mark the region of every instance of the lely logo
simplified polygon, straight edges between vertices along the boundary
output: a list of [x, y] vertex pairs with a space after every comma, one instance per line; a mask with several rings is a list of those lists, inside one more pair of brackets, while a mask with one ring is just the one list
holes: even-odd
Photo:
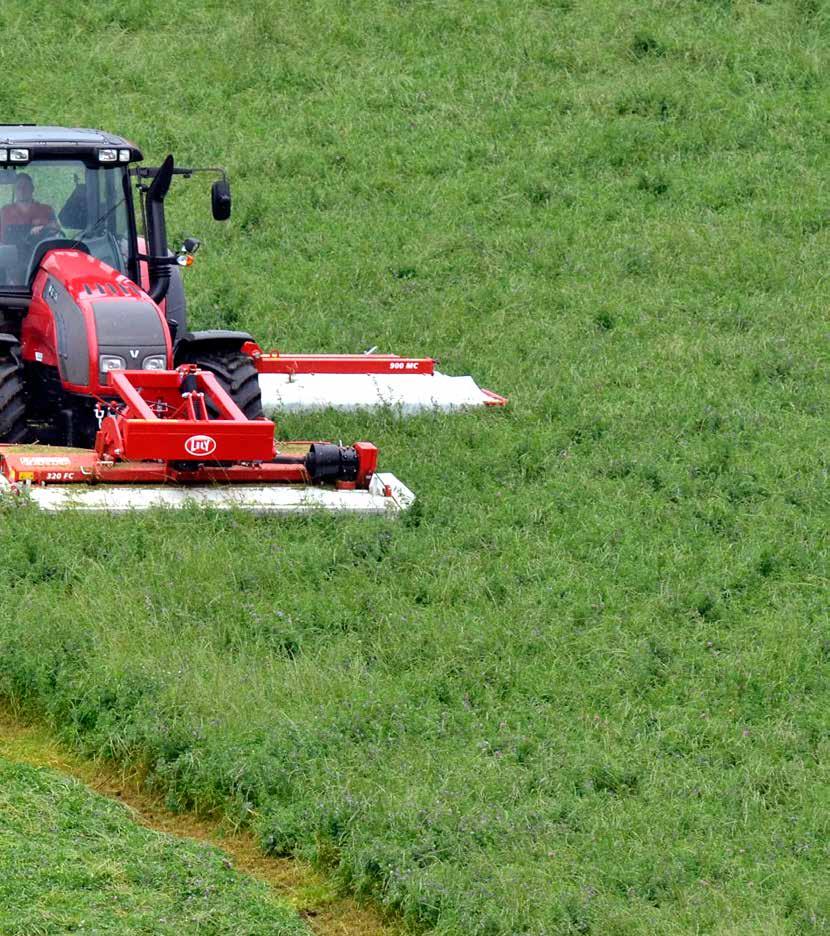
[[195, 435], [188, 438], [185, 442], [184, 446], [187, 453], [192, 456], [197, 457], [205, 457], [211, 455], [216, 449], [217, 445], [216, 441], [212, 437], [205, 435]]

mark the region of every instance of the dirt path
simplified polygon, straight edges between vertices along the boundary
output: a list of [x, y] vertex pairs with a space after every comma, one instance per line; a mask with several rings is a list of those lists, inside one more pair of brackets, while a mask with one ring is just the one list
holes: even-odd
[[337, 895], [329, 883], [309, 865], [293, 859], [268, 857], [262, 854], [252, 837], [245, 833], [227, 834], [218, 823], [185, 814], [175, 814], [165, 809], [160, 800], [140, 790], [139, 776], [80, 758], [63, 748], [41, 727], [24, 723], [6, 708], [0, 707], [0, 755], [12, 761], [51, 768], [72, 776], [99, 793], [122, 802], [130, 808], [137, 822], [160, 832], [207, 842], [228, 854], [236, 868], [265, 881], [296, 908], [312, 931], [320, 936], [403, 936], [407, 931], [399, 925], [385, 922], [377, 911]]

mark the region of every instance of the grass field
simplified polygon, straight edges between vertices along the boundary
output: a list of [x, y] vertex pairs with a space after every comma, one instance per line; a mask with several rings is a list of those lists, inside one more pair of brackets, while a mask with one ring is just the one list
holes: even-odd
[[818, 933], [830, 930], [830, 614], [828, 604], [828, 145], [830, 6], [824, 0], [616, 3], [607, 0], [264, 2], [240, 8], [209, 1], [54, 3], [49, 8], [11, 0], [0, 7], [7, 81], [0, 89], [4, 119], [105, 126], [137, 140], [153, 162], [172, 149], [183, 163], [228, 165], [235, 188], [235, 217], [224, 229], [209, 220], [207, 190], [182, 182], [169, 200], [170, 231], [203, 235], [205, 245], [187, 282], [195, 324], [249, 328], [262, 344], [300, 351], [386, 350], [429, 354], [512, 399], [508, 412], [399, 419], [394, 413], [285, 419], [284, 436], [375, 440], [385, 464], [419, 495], [415, 509], [400, 523], [318, 519], [279, 522], [195, 512], [110, 520], [4, 511], [0, 525], [0, 692], [44, 717], [80, 749], [143, 765], [174, 807], [221, 811], [253, 827], [268, 851], [312, 857], [346, 890], [372, 898], [442, 936]]

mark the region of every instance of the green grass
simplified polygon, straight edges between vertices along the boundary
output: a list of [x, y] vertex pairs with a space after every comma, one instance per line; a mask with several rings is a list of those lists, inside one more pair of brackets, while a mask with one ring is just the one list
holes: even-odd
[[219, 850], [137, 827], [124, 807], [89, 791], [81, 784], [52, 770], [16, 764], [0, 757], [0, 932], [5, 936], [45, 936], [49, 934], [165, 934], [194, 933], [263, 936], [300, 936], [308, 932], [291, 909], [278, 901], [267, 887], [235, 872]]
[[181, 182], [170, 199], [170, 230], [205, 236], [189, 285], [194, 323], [249, 328], [263, 344], [294, 350], [426, 352], [511, 398], [510, 411], [400, 420], [393, 414], [287, 418], [285, 436], [371, 439], [420, 500], [399, 524], [318, 519], [279, 522], [195, 512], [106, 520], [6, 511], [0, 526], [0, 690], [47, 718], [86, 751], [143, 763], [174, 807], [223, 810], [254, 827], [268, 850], [311, 856], [350, 890], [372, 896], [439, 934], [802, 934], [830, 929], [828, 515], [827, 189], [830, 8], [825, 2], [414, 2], [259, 3], [243, 9], [210, 2], [52, 4], [41, 14], [14, 0], [0, 10], [10, 41], [0, 52], [7, 75], [0, 97], [5, 118], [107, 126], [134, 138], [155, 162], [171, 148], [183, 163], [228, 165], [235, 188], [235, 217], [224, 229], [208, 220], [207, 190]]

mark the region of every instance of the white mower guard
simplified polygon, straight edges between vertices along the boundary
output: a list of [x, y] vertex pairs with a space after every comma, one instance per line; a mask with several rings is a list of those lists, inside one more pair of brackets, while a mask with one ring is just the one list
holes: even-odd
[[263, 409], [268, 416], [278, 413], [315, 410], [330, 408], [340, 410], [371, 409], [386, 407], [398, 409], [405, 415], [432, 410], [450, 411], [498, 404], [499, 398], [488, 391], [482, 390], [470, 376], [451, 376], [436, 372], [432, 374], [342, 374], [320, 373], [285, 374], [261, 373], [259, 377]]
[[103, 512], [116, 514], [160, 508], [183, 509], [194, 506], [208, 509], [237, 510], [259, 514], [277, 515], [312, 514], [318, 512], [394, 516], [406, 510], [415, 500], [415, 495], [391, 473], [379, 472], [372, 476], [368, 490], [336, 490], [313, 486], [248, 484], [177, 487], [170, 485], [96, 484], [14, 485], [0, 474], [0, 492], [7, 496], [18, 496], [47, 512], [70, 510], [84, 512]]

